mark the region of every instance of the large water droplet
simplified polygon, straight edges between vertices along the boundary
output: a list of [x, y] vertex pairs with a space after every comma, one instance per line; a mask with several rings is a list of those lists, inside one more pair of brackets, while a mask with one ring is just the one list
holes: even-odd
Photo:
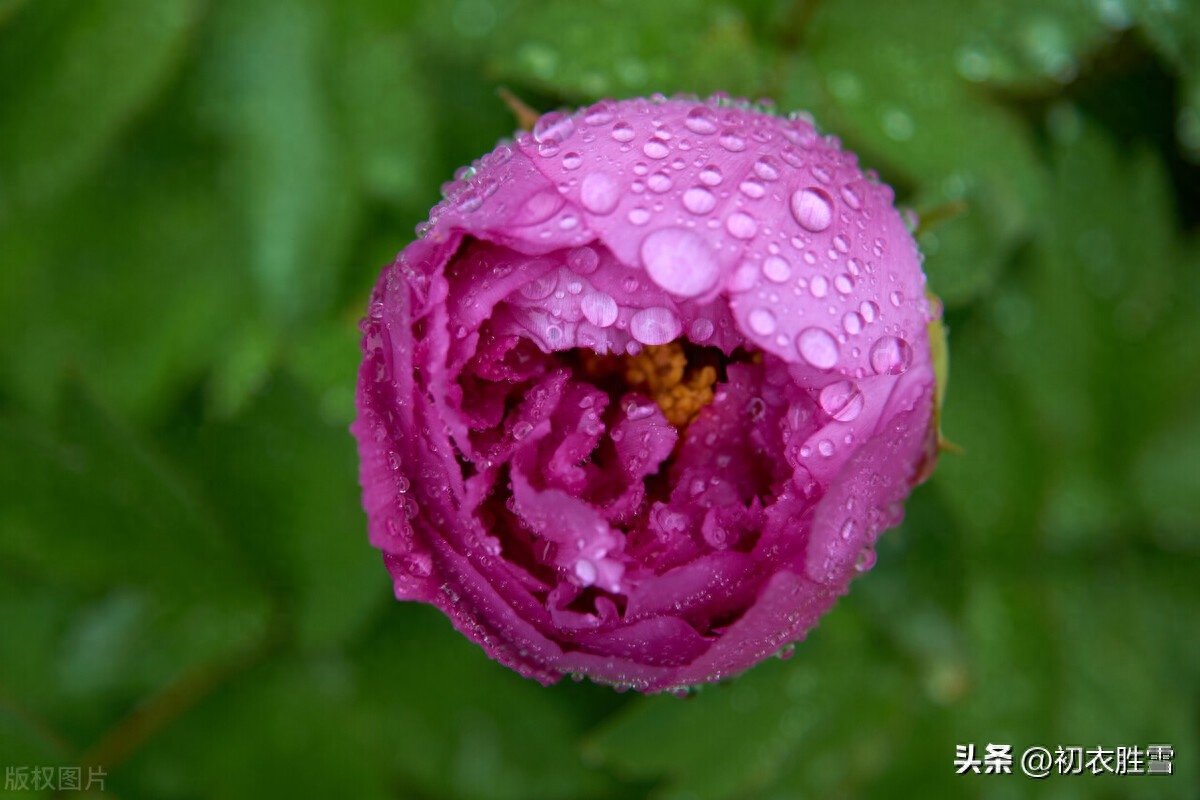
[[635, 133], [631, 125], [623, 121], [615, 124], [611, 132], [611, 137], [615, 140], [622, 143], [631, 141], [635, 137]]
[[670, 148], [667, 143], [659, 139], [651, 139], [642, 146], [643, 153], [648, 157], [654, 159], [662, 159], [668, 156], [670, 152]]
[[909, 368], [913, 359], [913, 352], [911, 346], [903, 339], [893, 336], [882, 336], [871, 348], [869, 356], [872, 369], [878, 374], [901, 374]]
[[744, 212], [735, 212], [726, 217], [725, 226], [728, 232], [737, 239], [746, 240], [753, 238], [756, 234], [758, 229], [757, 221], [751, 216]]
[[845, 314], [843, 318], [843, 327], [846, 333], [850, 335], [856, 335], [862, 331], [863, 327], [863, 320], [860, 314], [854, 311], [850, 311]]
[[809, 287], [811, 294], [816, 298], [820, 299], [825, 297], [828, 291], [828, 281], [824, 276], [818, 275], [812, 278]]
[[776, 329], [776, 319], [774, 314], [770, 310], [763, 308], [758, 308], [751, 311], [747, 317], [747, 322], [750, 329], [756, 334], [763, 336], [771, 335]]
[[821, 232], [830, 226], [833, 214], [831, 197], [823, 190], [817, 187], [810, 187], [793, 193], [790, 200], [790, 205], [793, 216], [800, 225], [811, 232]]
[[840, 380], [826, 386], [820, 391], [819, 400], [822, 409], [834, 419], [843, 422], [849, 422], [858, 417], [862, 410], [864, 403], [863, 395], [856, 384], [848, 380]]
[[720, 145], [729, 152], [739, 152], [745, 149], [746, 143], [742, 137], [733, 131], [726, 131], [720, 136], [719, 141]]
[[588, 275], [595, 271], [599, 264], [599, 257], [595, 250], [586, 246], [581, 246], [568, 252], [566, 259], [568, 266], [577, 273], [583, 275]]
[[770, 256], [764, 261], [762, 269], [763, 274], [767, 279], [777, 283], [785, 283], [791, 276], [791, 265], [786, 259], [780, 256]]
[[701, 182], [708, 186], [714, 186], [718, 185], [722, 182], [723, 176], [721, 171], [717, 166], [710, 164], [703, 168], [699, 174], [699, 178]]
[[653, 307], [637, 311], [630, 320], [629, 332], [636, 340], [646, 345], [660, 345], [668, 343], [680, 335], [682, 328], [679, 320], [671, 310], [664, 307]]
[[580, 301], [580, 307], [585, 318], [592, 324], [601, 328], [608, 327], [616, 321], [618, 314], [618, 306], [614, 298], [604, 292], [592, 291], [584, 295]]
[[655, 193], [663, 193], [670, 190], [673, 184], [672, 178], [665, 172], [660, 171], [649, 176], [646, 181], [648, 188]]
[[683, 204], [686, 209], [692, 213], [697, 214], [705, 214], [711, 211], [716, 205], [716, 199], [712, 192], [703, 187], [696, 186], [690, 188], [684, 192], [682, 199]]
[[716, 132], [717, 128], [717, 123], [715, 114], [710, 108], [703, 106], [698, 106], [689, 111], [685, 119], [684, 123], [687, 128], [695, 133], [703, 135], [710, 135]]
[[680, 297], [694, 297], [709, 291], [717, 282], [721, 270], [715, 255], [703, 237], [693, 231], [682, 228], [665, 228], [651, 233], [643, 240], [640, 250], [641, 259], [648, 275], [659, 287]]
[[575, 123], [571, 116], [557, 111], [544, 114], [536, 121], [532, 132], [536, 142], [548, 144], [560, 144], [573, 134], [575, 127]]
[[850, 294], [854, 287], [854, 283], [852, 279], [848, 274], [842, 273], [835, 277], [834, 281], [834, 285], [838, 292], [845, 295]]
[[609, 124], [614, 119], [615, 115], [612, 102], [605, 100], [601, 100], [586, 110], [584, 117], [584, 122], [591, 126], [600, 126]]
[[802, 331], [797, 338], [797, 348], [800, 355], [811, 365], [822, 370], [828, 370], [836, 364], [838, 359], [838, 351], [837, 342], [829, 332], [821, 328], [811, 327]]
[[748, 179], [739, 184], [739, 190], [746, 196], [752, 199], [759, 199], [765, 195], [765, 188], [761, 182], [753, 179]]
[[585, 176], [580, 188], [582, 205], [589, 211], [598, 215], [606, 215], [614, 211], [620, 199], [619, 187], [616, 179], [607, 173], [597, 172]]
[[562, 159], [562, 165], [565, 170], [573, 170], [577, 169], [582, 165], [583, 161], [582, 157], [577, 152], [569, 152], [564, 155]]
[[778, 179], [779, 175], [778, 169], [768, 156], [764, 156], [754, 163], [753, 169], [754, 173], [761, 179], [767, 181], [773, 181]]

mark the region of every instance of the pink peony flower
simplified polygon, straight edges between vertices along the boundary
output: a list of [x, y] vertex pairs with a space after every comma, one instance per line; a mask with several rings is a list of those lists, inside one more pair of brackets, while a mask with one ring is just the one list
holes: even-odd
[[926, 326], [932, 319], [918, 252], [886, 186], [804, 117], [780, 118], [719, 97], [706, 102], [655, 96], [549, 115], [458, 174], [413, 241], [383, 273], [369, 302], [354, 426], [371, 543], [382, 551], [399, 599], [432, 603], [494, 659], [546, 684], [568, 674], [649, 692], [675, 689], [736, 674], [804, 636], [858, 573], [872, 566], [876, 536], [902, 519], [901, 501], [933, 462], [935, 381]]

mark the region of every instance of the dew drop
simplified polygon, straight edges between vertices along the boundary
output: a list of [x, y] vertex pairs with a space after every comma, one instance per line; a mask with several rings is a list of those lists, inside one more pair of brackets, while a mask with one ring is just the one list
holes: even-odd
[[837, 363], [838, 357], [837, 342], [829, 332], [821, 328], [809, 327], [802, 331], [797, 338], [797, 348], [800, 355], [811, 365], [822, 370], [827, 370], [831, 368]]
[[699, 174], [699, 178], [701, 182], [708, 186], [715, 186], [720, 184], [723, 179], [723, 175], [721, 171], [717, 166], [710, 164], [702, 169]]
[[599, 262], [599, 257], [595, 250], [586, 246], [582, 246], [569, 251], [566, 258], [567, 264], [570, 268], [579, 274], [584, 275], [588, 275], [594, 272], [598, 268]]
[[651, 212], [644, 208], [639, 206], [630, 210], [627, 216], [630, 223], [636, 225], [643, 225], [647, 223], [651, 216]]
[[844, 295], [849, 294], [853, 289], [854, 283], [848, 274], [843, 273], [835, 277], [834, 281], [834, 285], [838, 292]]
[[730, 131], [723, 132], [718, 140], [721, 146], [726, 150], [730, 152], [740, 152], [745, 149], [746, 143], [744, 139], [734, 132]]
[[611, 137], [615, 140], [623, 143], [631, 141], [635, 137], [635, 133], [631, 125], [623, 121], [615, 124], [611, 132]]
[[606, 293], [597, 291], [591, 291], [584, 295], [580, 301], [581, 310], [585, 318], [592, 324], [598, 327], [603, 328], [610, 326], [616, 321], [618, 314], [618, 305], [612, 297]]
[[823, 439], [818, 442], [818, 451], [822, 456], [827, 458], [832, 456], [834, 452], [834, 445], [832, 441], [827, 439]]
[[849, 243], [845, 236], [841, 234], [834, 237], [833, 242], [834, 247], [839, 253], [846, 254], [849, 252]]
[[704, 318], [698, 318], [691, 323], [689, 331], [689, 337], [696, 342], [703, 342], [708, 340], [712, 335], [714, 331], [714, 326], [711, 320]]
[[809, 287], [811, 293], [815, 298], [820, 299], [825, 297], [828, 291], [828, 281], [824, 276], [818, 275], [812, 278]]
[[712, 211], [716, 204], [716, 199], [712, 192], [703, 187], [696, 186], [688, 189], [683, 194], [682, 201], [685, 208], [691, 213], [701, 215]]
[[584, 116], [584, 122], [591, 126], [600, 126], [609, 124], [615, 117], [611, 101], [603, 100], [587, 109]]
[[720, 266], [713, 251], [703, 237], [691, 230], [674, 227], [657, 230], [646, 236], [640, 248], [642, 263], [651, 279], [664, 290], [681, 297], [695, 297], [705, 293], [715, 286], [720, 274]]
[[816, 187], [810, 187], [794, 192], [791, 197], [790, 205], [793, 216], [800, 225], [811, 232], [820, 232], [829, 227], [833, 215], [831, 198], [824, 190]]
[[664, 193], [672, 188], [673, 182], [670, 176], [665, 172], [660, 171], [649, 176], [646, 181], [648, 188], [655, 193]]
[[749, 313], [747, 320], [750, 329], [756, 334], [763, 336], [767, 336], [773, 333], [776, 328], [776, 319], [774, 314], [770, 310], [763, 308], [756, 308]]
[[597, 172], [586, 176], [582, 182], [580, 189], [580, 197], [582, 205], [589, 211], [598, 215], [606, 215], [612, 213], [617, 206], [620, 196], [617, 180], [607, 173]]
[[670, 152], [670, 146], [660, 139], [652, 139], [643, 145], [642, 151], [648, 158], [657, 159], [662, 159], [668, 156]]
[[871, 324], [877, 319], [880, 310], [878, 305], [873, 301], [863, 301], [860, 305], [859, 312], [866, 324]]
[[847, 206], [854, 210], [860, 210], [862, 206], [861, 200], [857, 193], [848, 185], [842, 187], [840, 194]]
[[653, 307], [640, 310], [630, 318], [629, 332], [636, 340], [646, 345], [660, 345], [668, 343], [678, 337], [682, 331], [680, 321], [670, 309], [663, 307]]
[[901, 374], [909, 368], [913, 359], [913, 352], [911, 346], [903, 339], [893, 336], [882, 336], [871, 348], [869, 356], [871, 366], [876, 374]]
[[901, 292], [897, 291], [893, 291], [890, 295], [889, 299], [892, 305], [898, 308], [902, 303], [904, 298]]
[[683, 124], [691, 131], [701, 135], [711, 135], [717, 131], [717, 123], [715, 113], [709, 108], [705, 106], [698, 106], [689, 111]]
[[863, 409], [864, 401], [863, 395], [856, 384], [848, 380], [840, 380], [826, 386], [821, 391], [818, 398], [822, 409], [834, 419], [841, 422], [849, 422], [857, 418]]
[[735, 212], [726, 217], [725, 226], [730, 235], [738, 239], [745, 240], [753, 238], [756, 234], [758, 230], [758, 225], [756, 220], [748, 214], [744, 212]]
[[769, 157], [764, 156], [754, 163], [753, 169], [754, 173], [761, 179], [765, 181], [773, 181], [778, 179], [779, 175], [778, 170]]
[[852, 311], [845, 314], [843, 318], [843, 328], [848, 335], [857, 335], [863, 330], [863, 318], [858, 312]]
[[748, 179], [739, 184], [739, 190], [746, 196], [752, 199], [759, 199], [763, 197], [765, 193], [765, 188], [761, 182], [752, 179]]
[[770, 256], [764, 261], [762, 269], [763, 274], [767, 279], [777, 283], [785, 283], [791, 276], [791, 265], [786, 259], [780, 256]]
[[852, 518], [848, 518], [841, 527], [839, 534], [841, 539], [846, 542], [849, 542], [856, 533], [857, 529], [857, 522]]

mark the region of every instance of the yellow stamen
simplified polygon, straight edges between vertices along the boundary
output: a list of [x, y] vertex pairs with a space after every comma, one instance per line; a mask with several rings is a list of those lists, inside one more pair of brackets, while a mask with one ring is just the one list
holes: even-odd
[[590, 365], [588, 371], [595, 370], [601, 374], [619, 371], [629, 386], [646, 394], [657, 403], [670, 423], [678, 428], [685, 428], [713, 398], [713, 387], [717, 380], [717, 370], [710, 365], [689, 369], [684, 348], [678, 343], [672, 342], [664, 345], [646, 346], [636, 356], [619, 357], [617, 365], [608, 364], [609, 370], [599, 365]]

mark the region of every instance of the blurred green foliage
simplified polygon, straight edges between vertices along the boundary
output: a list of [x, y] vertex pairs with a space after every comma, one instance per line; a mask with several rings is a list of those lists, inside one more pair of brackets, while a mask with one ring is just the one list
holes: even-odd
[[[1200, 414], [1200, 5], [1186, 0], [796, 0], [620, 2], [613, 0], [346, 0], [0, 0], [0, 767], [103, 764], [107, 791], [121, 797], [591, 798], [1022, 797], [1200, 797]], [[494, 91], [502, 84], [541, 109], [651, 92], [726, 92], [810, 111], [920, 211], [962, 201], [969, 211], [922, 234], [931, 284], [944, 297], [954, 363], [943, 428], [962, 447], [911, 500], [905, 525], [881, 541], [879, 563], [792, 656], [685, 699], [623, 695], [587, 683], [541, 688], [490, 662], [432, 610], [391, 601], [388, 577], [366, 539], [350, 435], [360, 310], [379, 268], [406, 244], [454, 169], [488, 150], [515, 125]], [[1175, 746], [1172, 777], [954, 775], [955, 744]]]

